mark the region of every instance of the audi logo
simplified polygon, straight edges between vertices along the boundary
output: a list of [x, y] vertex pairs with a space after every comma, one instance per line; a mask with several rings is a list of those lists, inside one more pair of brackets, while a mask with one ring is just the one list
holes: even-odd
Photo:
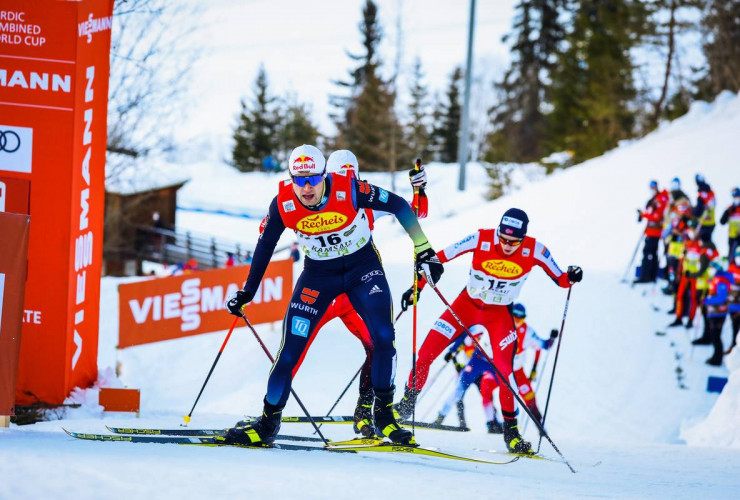
[[20, 147], [21, 143], [19, 135], [15, 132], [10, 130], [6, 131], [0, 130], [0, 152], [15, 153]]

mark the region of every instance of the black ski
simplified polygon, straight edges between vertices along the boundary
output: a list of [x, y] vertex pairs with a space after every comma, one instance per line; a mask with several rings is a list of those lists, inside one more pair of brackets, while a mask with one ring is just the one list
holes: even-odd
[[[220, 436], [225, 435], [226, 429], [169, 429], [147, 428], [133, 428], [113, 427], [105, 426], [110, 431], [117, 434], [143, 435], [183, 436], [198, 436], [202, 437], [215, 436]], [[280, 440], [312, 442], [324, 442], [319, 437], [312, 437], [288, 435], [279, 434], [276, 439]]]
[[276, 443], [269, 445], [254, 446], [233, 444], [226, 444], [216, 441], [214, 437], [204, 436], [181, 436], [149, 435], [93, 434], [73, 432], [63, 429], [68, 435], [78, 439], [96, 441], [108, 441], [142, 443], [173, 444], [211, 446], [224, 446], [244, 448], [269, 449], [279, 449], [295, 451], [352, 451], [350, 450], [337, 450], [317, 446]]
[[[353, 416], [312, 416], [313, 420], [318, 424], [351, 424], [355, 422]], [[415, 422], [415, 427], [422, 428], [446, 431], [465, 432], [471, 431], [468, 427], [452, 426], [432, 423], [420, 422]], [[304, 416], [298, 416], [296, 417], [282, 417], [282, 422], [289, 423], [310, 423], [309, 419]], [[399, 422], [407, 425], [411, 425], [411, 422], [403, 420]], [[256, 417], [248, 417], [248, 419], [253, 419]]]

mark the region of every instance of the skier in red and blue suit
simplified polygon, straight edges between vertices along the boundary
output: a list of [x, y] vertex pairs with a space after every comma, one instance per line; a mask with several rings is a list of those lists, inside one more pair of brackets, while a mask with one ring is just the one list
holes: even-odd
[[[366, 437], [373, 437], [375, 433], [372, 416], [372, 408], [374, 396], [371, 380], [371, 375], [373, 344], [371, 335], [365, 323], [352, 305], [346, 294], [341, 294], [330, 304], [326, 312], [314, 329], [316, 334], [312, 335], [293, 370], [294, 379], [311, 345], [324, 325], [333, 319], [340, 318], [346, 327], [362, 344], [366, 357], [360, 370], [359, 395], [354, 414], [354, 430]], [[411, 169], [409, 173], [409, 180], [415, 191], [411, 206], [419, 219], [426, 218], [428, 211], [428, 199], [425, 192], [427, 180], [426, 172], [423, 168]], [[359, 179], [359, 163], [355, 155], [350, 150], [337, 150], [330, 155], [327, 161], [326, 168], [328, 173], [345, 174]], [[372, 210], [365, 210], [369, 220], [370, 229], [373, 229], [375, 219], [391, 213]]]
[[244, 288], [228, 297], [225, 306], [231, 314], [242, 316], [244, 306], [250, 302], [260, 283], [279, 238], [286, 228], [293, 229], [305, 254], [304, 268], [296, 284], [283, 324], [282, 342], [269, 376], [262, 415], [251, 424], [231, 428], [221, 439], [224, 443], [262, 446], [273, 442], [280, 428], [282, 412], [290, 393], [293, 372], [318, 324], [333, 300], [342, 293], [346, 293], [352, 305], [367, 325], [373, 342], [373, 355], [371, 377], [375, 395], [373, 417], [377, 433], [395, 442], [407, 444], [413, 442], [413, 434], [397, 424], [392, 406], [396, 358], [391, 294], [378, 253], [373, 243], [369, 220], [365, 209], [386, 211], [394, 214], [411, 238], [416, 248], [416, 269], [435, 281], [442, 275], [443, 268], [407, 202], [395, 194], [347, 175], [326, 173], [324, 157], [315, 146], [304, 145], [292, 150], [289, 161], [290, 179], [280, 183], [278, 195], [271, 202], [265, 226], [254, 251], [252, 263]]
[[[497, 229], [481, 229], [446, 248], [437, 255], [442, 263], [472, 251], [473, 257], [467, 287], [453, 302], [452, 307], [463, 323], [470, 326], [480, 324], [488, 331], [493, 349], [493, 361], [506, 378], [512, 382], [512, 365], [516, 348], [517, 336], [511, 308], [534, 265], [539, 266], [560, 286], [566, 288], [582, 279], [583, 273], [580, 267], [571, 265], [565, 273], [557, 265], [546, 246], [527, 235], [528, 216], [522, 209], [512, 208], [505, 212]], [[419, 351], [416, 373], [416, 387], [413, 381], [413, 370], [409, 375], [403, 398], [395, 407], [403, 419], [411, 415], [417, 395], [426, 382], [431, 364], [447, 346], [464, 333], [464, 329], [457, 323], [450, 311], [446, 311], [435, 323], [431, 331], [427, 335]], [[518, 453], [531, 453], [531, 445], [522, 439], [517, 427], [517, 411], [513, 394], [507, 390], [500, 390], [499, 396], [504, 422], [504, 439], [509, 450]], [[412, 303], [413, 286], [402, 296], [402, 308], [406, 308]], [[425, 285], [422, 279], [420, 290]]]

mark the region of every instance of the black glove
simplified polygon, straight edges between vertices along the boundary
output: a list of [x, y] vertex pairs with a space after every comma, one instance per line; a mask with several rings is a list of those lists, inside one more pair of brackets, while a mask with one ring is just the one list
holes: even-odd
[[445, 360], [443, 361], [448, 362], [454, 358], [455, 356], [455, 352], [451, 351], [449, 351], [445, 354], [444, 359]]
[[243, 307], [251, 301], [254, 295], [253, 292], [246, 290], [238, 290], [227, 297], [224, 305], [230, 314], [240, 317], [244, 317]]
[[555, 340], [555, 338], [554, 338], [550, 337], [552, 338], [547, 339], [544, 344], [544, 348], [545, 350], [549, 350], [552, 346]]
[[417, 254], [416, 259], [415, 268], [418, 273], [423, 273], [425, 278], [432, 285], [436, 285], [444, 270], [443, 266], [440, 261], [435, 252], [432, 248], [429, 248]]
[[550, 333], [550, 338], [554, 339], [558, 337], [559, 333], [559, 330], [557, 329], [552, 329]]
[[531, 371], [529, 376], [530, 382], [534, 382], [536, 380], [537, 374], [536, 369], [534, 366]]
[[[413, 306], [413, 286], [403, 293], [401, 301], [401, 307], [403, 311], [406, 311], [408, 308]], [[418, 302], [421, 291], [421, 289], [417, 289], [417, 294], [416, 298], [417, 302]]]
[[569, 266], [567, 270], [567, 274], [568, 278], [571, 283], [576, 283], [581, 281], [583, 277], [583, 273], [582, 269], [578, 266]]
[[637, 221], [638, 223], [642, 221], [642, 211], [639, 209], [637, 209]]

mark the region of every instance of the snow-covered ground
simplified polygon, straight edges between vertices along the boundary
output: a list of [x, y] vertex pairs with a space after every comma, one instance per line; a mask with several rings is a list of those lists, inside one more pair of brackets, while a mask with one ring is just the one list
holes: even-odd
[[[591, 161], [543, 179], [533, 168], [512, 193], [491, 203], [483, 199], [488, 177], [479, 165], [468, 166], [468, 191], [456, 192], [456, 166], [429, 164], [431, 211], [423, 226], [435, 249], [448, 245], [478, 228], [495, 226], [506, 207], [517, 206], [530, 213], [530, 234], [545, 242], [561, 266], [578, 264], [584, 267], [585, 281], [573, 288], [547, 420], [548, 433], [579, 473], [573, 476], [563, 464], [522, 459], [510, 465], [479, 465], [405, 455], [341, 455], [337, 454], [74, 441], [60, 429], [105, 433], [105, 425], [177, 426], [190, 408], [226, 333], [220, 332], [117, 351], [117, 280], [105, 278], [101, 287], [100, 370], [120, 364], [122, 383], [142, 390], [142, 415], [104, 414], [89, 399], [82, 409], [67, 412], [66, 419], [0, 431], [0, 470], [9, 481], [0, 481], [0, 498], [250, 497], [303, 498], [447, 498], [457, 494], [479, 499], [500, 496], [539, 498], [586, 496], [613, 497], [736, 498], [740, 489], [740, 417], [740, 365], [735, 358], [731, 380], [721, 397], [705, 392], [708, 375], [728, 376], [728, 369], [705, 366], [710, 348], [689, 346], [695, 331], [667, 330], [669, 299], [652, 286], [632, 288], [618, 283], [641, 232], [634, 211], [646, 202], [650, 178], [666, 185], [674, 175], [680, 177], [688, 194], [695, 196], [694, 174], [702, 171], [715, 190], [721, 212], [730, 200], [730, 189], [740, 182], [740, 97], [723, 93], [714, 104], [696, 104], [686, 116], [646, 137]], [[232, 336], [193, 416], [191, 427], [227, 427], [244, 415], [260, 412], [269, 363], [248, 331], [242, 328]], [[324, 415], [363, 360], [362, 348], [335, 320], [322, 329], [293, 385], [312, 413]], [[193, 181], [182, 190], [181, 202], [218, 204], [243, 210], [263, 210], [274, 193], [278, 177], [261, 174], [238, 174], [225, 167], [196, 165], [188, 171]], [[425, 445], [470, 456], [494, 458], [486, 450], [504, 448], [501, 437], [486, 434], [479, 396], [470, 390], [465, 398], [470, 434], [417, 430], [417, 439]], [[411, 244], [398, 224], [388, 219], [377, 222], [375, 236], [396, 301], [411, 282]], [[560, 326], [566, 294], [540, 272], [534, 271], [520, 297], [528, 309], [530, 325], [543, 333]], [[259, 220], [178, 212], [179, 226], [253, 242]], [[402, 386], [411, 364], [411, 321], [408, 313], [397, 323], [398, 385]], [[450, 301], [466, 283], [469, 257], [448, 264], [440, 288]], [[432, 420], [454, 376], [444, 371], [418, 409], [418, 415]], [[428, 290], [420, 298], [420, 338], [443, 310], [440, 301]], [[257, 327], [273, 353], [280, 343], [278, 324]], [[323, 426], [328, 438], [350, 438], [348, 426]], [[349, 414], [354, 406], [354, 390], [340, 404], [335, 414]], [[718, 226], [713, 239], [726, 254], [726, 227]], [[282, 432], [310, 434], [309, 426], [285, 423]], [[388, 174], [366, 175], [371, 182], [391, 186]], [[402, 173], [396, 180], [399, 194], [410, 194]], [[284, 414], [300, 415], [300, 409], [291, 399]], [[541, 408], [550, 376], [545, 376], [540, 393]], [[553, 458], [557, 454], [544, 442], [542, 451]], [[536, 442], [535, 428], [530, 424], [526, 436]], [[680, 389], [676, 368], [685, 375]], [[441, 368], [441, 361], [432, 366], [432, 374]]]

